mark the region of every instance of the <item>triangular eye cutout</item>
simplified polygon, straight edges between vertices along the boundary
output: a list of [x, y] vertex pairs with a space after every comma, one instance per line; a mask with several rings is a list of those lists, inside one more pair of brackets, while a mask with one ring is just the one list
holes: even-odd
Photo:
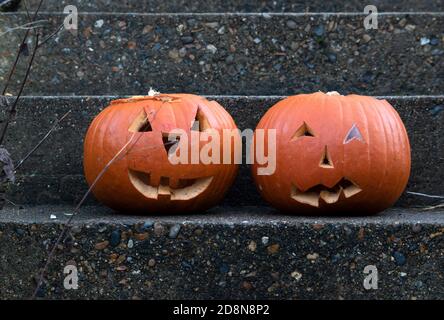
[[313, 130], [305, 123], [307, 122], [303, 122], [303, 123], [296, 131], [293, 135], [291, 139], [292, 140], [294, 140], [300, 137], [306, 136], [310, 137], [314, 137], [315, 136]]
[[148, 132], [152, 131], [152, 128], [145, 111], [142, 111], [136, 118], [130, 126], [128, 130], [131, 132]]
[[210, 128], [212, 128], [211, 127], [205, 115], [201, 110], [199, 107], [196, 113], [195, 119], [191, 126], [191, 130], [195, 131], [199, 131], [202, 132]]
[[356, 124], [353, 124], [352, 128], [350, 129], [345, 138], [343, 143], [346, 144], [350, 142], [355, 139], [361, 141], [361, 142], [365, 142]]

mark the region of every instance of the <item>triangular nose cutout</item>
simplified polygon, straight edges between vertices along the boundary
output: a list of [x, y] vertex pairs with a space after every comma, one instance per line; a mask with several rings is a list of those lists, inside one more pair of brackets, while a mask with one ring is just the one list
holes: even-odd
[[333, 162], [328, 152], [328, 150], [327, 146], [325, 146], [324, 151], [321, 158], [319, 166], [323, 168], [334, 168]]

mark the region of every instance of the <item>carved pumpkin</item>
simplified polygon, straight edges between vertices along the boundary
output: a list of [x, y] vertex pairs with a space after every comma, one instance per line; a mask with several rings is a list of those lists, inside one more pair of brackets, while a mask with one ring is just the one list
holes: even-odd
[[[262, 167], [256, 163], [252, 165], [252, 172], [259, 191], [265, 199], [278, 209], [289, 212], [301, 214], [373, 214], [393, 205], [405, 188], [410, 174], [410, 147], [406, 130], [398, 114], [387, 101], [365, 96], [354, 95], [342, 96], [335, 92], [327, 93], [318, 92], [311, 94], [303, 94], [290, 97], [279, 102], [266, 112], [256, 128], [255, 137], [258, 129], [276, 129], [276, 168], [273, 175], [257, 175], [257, 169]], [[268, 147], [265, 143], [265, 153]]]
[[[84, 169], [87, 182], [91, 185], [107, 164], [131, 138], [126, 151], [115, 161], [108, 168], [92, 190], [97, 199], [111, 208], [121, 211], [148, 213], [180, 213], [207, 209], [220, 201], [232, 183], [237, 172], [237, 165], [233, 164], [214, 163], [206, 164], [199, 161], [189, 164], [174, 164], [169, 161], [170, 154], [178, 151], [178, 144], [186, 142], [190, 148], [196, 147], [191, 141], [192, 134], [200, 136], [210, 131], [218, 131], [222, 139], [222, 129], [237, 129], [233, 120], [226, 110], [216, 102], [198, 96], [187, 94], [157, 94], [159, 95], [115, 100], [94, 119], [87, 132], [84, 144]], [[171, 141], [171, 133], [178, 129], [182, 130], [187, 135], [175, 137], [176, 141]], [[203, 148], [208, 142], [198, 140], [197, 151]], [[220, 149], [224, 144], [220, 143]]]

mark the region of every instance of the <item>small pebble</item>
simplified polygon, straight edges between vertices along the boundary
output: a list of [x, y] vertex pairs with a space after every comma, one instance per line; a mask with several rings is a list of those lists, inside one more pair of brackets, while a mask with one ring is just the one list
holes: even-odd
[[405, 27], [407, 23], [407, 19], [406, 18], [402, 18], [399, 22], [398, 25], [403, 28]]
[[181, 227], [179, 224], [177, 224], [173, 225], [170, 229], [169, 234], [169, 238], [175, 239], [178, 235], [180, 231]]
[[367, 43], [372, 39], [370, 35], [366, 34], [365, 35], [364, 33], [363, 38], [364, 43]]
[[295, 29], [297, 28], [297, 24], [296, 22], [292, 20], [288, 20], [286, 24], [289, 29]]
[[172, 49], [174, 50], [170, 50], [168, 54], [170, 58], [175, 59], [173, 60], [177, 60], [179, 57], [179, 51], [176, 49]]
[[250, 241], [249, 246], [248, 244], [248, 249], [253, 252], [256, 251], [257, 245], [255, 241]]
[[327, 56], [329, 60], [331, 63], [335, 63], [337, 61], [337, 57], [336, 54], [332, 53], [329, 53]]
[[134, 247], [134, 243], [132, 239], [129, 239], [127, 246], [129, 249], [133, 248]]
[[406, 257], [400, 252], [396, 251], [393, 253], [393, 257], [395, 261], [398, 266], [401, 266], [405, 265], [406, 261]]
[[104, 20], [102, 19], [98, 20], [97, 20], [94, 25], [96, 28], [101, 28], [104, 24]]
[[231, 55], [228, 55], [226, 59], [225, 58], [226, 63], [230, 64], [234, 62], [234, 56], [230, 54]]
[[246, 290], [251, 290], [253, 287], [251, 283], [247, 281], [243, 281], [242, 284], [242, 288]]
[[416, 28], [416, 26], [411, 24], [407, 24], [405, 27], [406, 30], [410, 32], [415, 30]]
[[98, 250], [103, 250], [108, 247], [109, 243], [109, 241], [105, 241], [97, 243], [96, 242], [95, 249]]
[[267, 245], [269, 242], [269, 237], [265, 236], [264, 235], [261, 239], [263, 245]]
[[302, 278], [302, 274], [300, 272], [296, 271], [295, 271], [291, 273], [291, 277], [298, 281], [299, 280]]
[[434, 46], [438, 44], [439, 43], [439, 39], [435, 37], [432, 37], [430, 40], [430, 45], [433, 45]]
[[219, 26], [219, 22], [207, 22], [209, 23], [205, 23], [204, 22], [205, 26], [212, 28], [218, 28]]
[[16, 234], [20, 236], [23, 236], [25, 233], [26, 232], [22, 229], [19, 228], [15, 229]]
[[228, 273], [229, 271], [229, 266], [226, 264], [222, 264], [219, 269], [221, 273]]
[[163, 235], [165, 231], [165, 229], [160, 223], [156, 222], [155, 224], [154, 222], [154, 234], [158, 237]]
[[280, 245], [278, 244], [273, 244], [267, 247], [268, 254], [274, 254], [278, 252], [280, 248]]
[[363, 74], [362, 79], [365, 83], [369, 83], [373, 81], [375, 79], [375, 75], [371, 72], [369, 71], [367, 71]]
[[423, 287], [423, 282], [419, 280], [414, 283], [414, 284], [417, 289], [418, 287], [418, 289]]
[[120, 244], [121, 239], [121, 235], [120, 230], [116, 230], [111, 233], [110, 242], [111, 246], [115, 247]]
[[319, 255], [318, 253], [314, 253], [310, 254], [307, 254], [306, 258], [311, 261], [313, 261], [318, 259]]
[[148, 233], [136, 233], [135, 235], [134, 233], [134, 238], [139, 241], [143, 241], [147, 239], [149, 235]]
[[154, 267], [156, 263], [157, 262], [153, 259], [150, 259], [148, 262], [148, 266], [150, 267]]
[[315, 27], [314, 32], [315, 35], [319, 37], [323, 36], [325, 32], [325, 29], [323, 25], [318, 25], [320, 26]]
[[420, 224], [416, 224], [412, 227], [412, 231], [415, 233], [419, 233], [420, 232], [422, 228]]
[[420, 39], [420, 43], [422, 47], [423, 46], [426, 45], [430, 43], [430, 39], [426, 38], [428, 37], [423, 37]]
[[183, 44], [190, 44], [194, 42], [194, 38], [191, 36], [185, 36], [181, 37], [181, 40]]
[[142, 229], [143, 227], [143, 230], [145, 230], [152, 227], [154, 224], [152, 221], [148, 221], [144, 222]]
[[432, 116], [436, 116], [444, 110], [444, 106], [436, 106], [431, 110]]
[[215, 54], [217, 51], [217, 49], [214, 45], [210, 44], [208, 45], [207, 45], [206, 49], [212, 53], [213, 54]]

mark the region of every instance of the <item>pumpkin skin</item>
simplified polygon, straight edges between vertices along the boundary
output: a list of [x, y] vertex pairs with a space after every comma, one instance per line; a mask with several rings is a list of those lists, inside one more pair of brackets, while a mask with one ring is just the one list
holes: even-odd
[[[276, 129], [276, 171], [271, 175], [258, 175], [257, 170], [260, 166], [255, 162], [252, 166], [252, 172], [256, 185], [264, 199], [280, 210], [291, 213], [309, 215], [340, 215], [351, 214], [358, 215], [375, 214], [393, 205], [405, 189], [409, 177], [411, 164], [409, 140], [403, 123], [395, 109], [385, 100], [379, 100], [372, 97], [354, 95], [342, 96], [335, 92], [326, 94], [318, 92], [311, 94], [303, 94], [289, 97], [279, 102], [269, 109], [260, 121], [256, 129]], [[267, 143], [264, 150], [268, 152]]]
[[[201, 162], [189, 164], [171, 164], [168, 158], [168, 150], [169, 142], [164, 138], [175, 129], [185, 130], [191, 148], [192, 123], [200, 119], [201, 127], [192, 129], [199, 135], [210, 128], [220, 133], [225, 129], [237, 129], [232, 118], [225, 109], [216, 102], [192, 94], [159, 94], [154, 96], [138, 96], [127, 99], [115, 100], [94, 119], [87, 132], [84, 144], [84, 171], [87, 182], [90, 186], [110, 160], [131, 140], [128, 146], [118, 159], [112, 163], [91, 191], [99, 201], [116, 210], [124, 212], [134, 212], [147, 214], [156, 213], [182, 213], [205, 210], [220, 201], [232, 183], [237, 173], [238, 167], [233, 161], [229, 164], [205, 164]], [[199, 140], [197, 148], [202, 148], [207, 142]]]

